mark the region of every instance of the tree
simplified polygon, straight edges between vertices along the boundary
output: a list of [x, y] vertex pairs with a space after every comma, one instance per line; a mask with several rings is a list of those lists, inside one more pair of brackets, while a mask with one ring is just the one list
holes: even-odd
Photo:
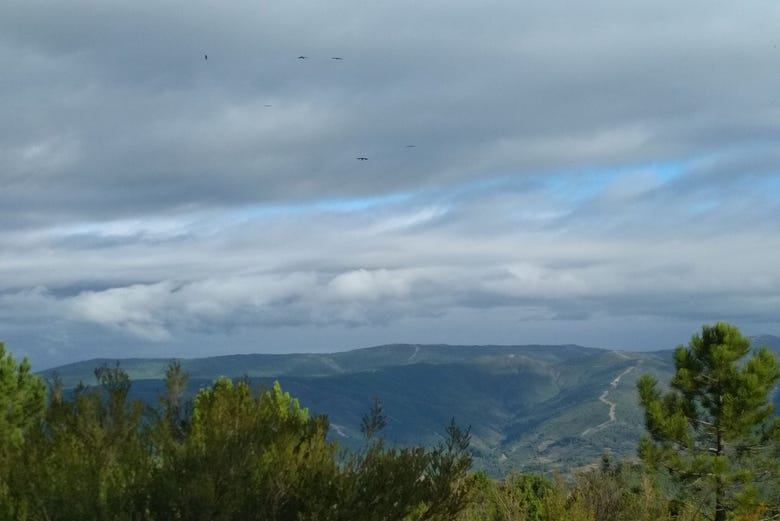
[[378, 397], [374, 397], [372, 406], [368, 412], [362, 416], [360, 429], [366, 440], [370, 442], [374, 436], [380, 432], [387, 424], [385, 415], [380, 401]]
[[591, 467], [579, 473], [576, 478], [575, 489], [597, 521], [659, 521], [668, 517], [668, 502], [655, 479], [640, 465], [629, 460], [614, 462], [608, 450], [602, 456], [600, 465], [596, 468]]
[[378, 398], [374, 398], [371, 408], [362, 418], [361, 428], [366, 444], [363, 450], [352, 454], [346, 453], [336, 480], [337, 490], [330, 509], [315, 511], [315, 516], [302, 518], [323, 521], [344, 521], [356, 519], [417, 521], [451, 521], [467, 507], [476, 480], [470, 472], [472, 459], [469, 448], [471, 438], [470, 428], [461, 429], [452, 418], [442, 442], [430, 449], [420, 446], [406, 447], [388, 446], [380, 431], [387, 425], [386, 416]]
[[127, 374], [118, 367], [101, 366], [94, 371], [100, 386], [92, 388], [80, 385], [70, 393], [62, 393], [61, 381], [53, 381], [49, 403], [43, 422], [30, 432], [16, 466], [12, 470], [13, 492], [16, 509], [14, 519], [68, 520], [85, 519], [121, 521], [139, 518], [134, 514], [145, 511], [145, 492], [152, 466], [150, 447], [142, 440], [144, 406], [141, 402], [129, 400], [130, 380]]
[[712, 520], [725, 521], [730, 511], [759, 508], [761, 499], [757, 484], [761, 477], [757, 471], [771, 449], [770, 441], [778, 430], [778, 421], [773, 418], [774, 407], [768, 398], [780, 375], [777, 358], [763, 346], [750, 355], [750, 340], [742, 336], [735, 326], [720, 322], [713, 326], [703, 326], [701, 335], [695, 334], [687, 347], [678, 346], [674, 355], [676, 372], [669, 385], [669, 390], [663, 393], [659, 390], [657, 379], [645, 374], [638, 383], [641, 404], [645, 412], [645, 421], [650, 437], [644, 437], [640, 444], [640, 457], [656, 468], [663, 468], [688, 490], [696, 493], [695, 499], [707, 510], [712, 510]]
[[193, 404], [192, 400], [184, 400], [190, 375], [182, 368], [180, 361], [174, 360], [168, 364], [165, 374], [166, 387], [165, 392], [158, 395], [159, 408], [162, 415], [162, 421], [158, 422], [164, 432], [163, 434], [168, 441], [176, 443], [182, 443], [186, 436], [191, 419]]
[[428, 466], [426, 470], [426, 478], [424, 482], [428, 487], [427, 507], [421, 519], [453, 519], [457, 513], [463, 510], [467, 505], [474, 478], [470, 474], [472, 459], [469, 449], [471, 439], [470, 426], [465, 429], [460, 428], [453, 417], [446, 431], [447, 435], [443, 441], [430, 452]]
[[510, 521], [514, 520], [531, 521], [543, 521], [547, 519], [545, 509], [545, 502], [554, 491], [553, 484], [542, 476], [530, 474], [516, 474], [512, 473], [504, 479], [502, 483], [494, 488], [493, 492], [490, 496], [495, 506], [494, 514], [489, 517], [490, 521]]
[[23, 444], [29, 433], [42, 422], [46, 405], [45, 396], [45, 385], [42, 379], [31, 372], [31, 366], [25, 357], [21, 363], [17, 363], [11, 354], [6, 351], [4, 343], [0, 342], [0, 515], [3, 514], [4, 506], [8, 504], [8, 495], [10, 491], [8, 486], [9, 472], [15, 465]]
[[45, 407], [45, 385], [42, 379], [31, 372], [31, 367], [26, 357], [21, 363], [17, 363], [11, 354], [6, 351], [4, 343], [0, 342], [0, 458], [9, 451], [21, 445], [27, 431], [43, 418]]
[[[158, 519], [223, 520], [295, 520], [322, 502], [320, 498], [333, 496], [329, 490], [338, 470], [335, 455], [337, 446], [327, 440], [328, 423], [324, 417], [313, 416], [276, 383], [268, 390], [256, 393], [247, 380], [234, 381], [224, 377], [215, 381], [212, 386], [201, 390], [196, 397], [191, 421], [184, 431], [180, 447], [166, 442], [154, 478], [154, 485], [150, 494], [150, 508]], [[158, 421], [169, 422], [164, 415]]]

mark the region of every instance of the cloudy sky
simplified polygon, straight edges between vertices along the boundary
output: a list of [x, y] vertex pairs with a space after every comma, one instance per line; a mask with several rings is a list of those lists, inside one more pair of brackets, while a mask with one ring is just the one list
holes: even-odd
[[775, 0], [719, 1], [531, 0], [437, 1], [290, 0], [86, 1], [5, 0], [0, 7], [0, 337], [17, 356], [28, 355], [36, 369], [97, 356], [198, 356], [243, 352], [333, 351], [393, 342], [486, 344], [569, 343], [623, 349], [665, 349], [684, 342], [704, 323], [728, 319], [748, 334], [780, 334], [780, 4]]

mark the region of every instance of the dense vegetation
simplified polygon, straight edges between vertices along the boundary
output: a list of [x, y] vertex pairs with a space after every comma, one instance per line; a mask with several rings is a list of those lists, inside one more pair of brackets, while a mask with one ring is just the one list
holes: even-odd
[[470, 432], [452, 421], [442, 442], [432, 447], [387, 445], [381, 435], [387, 419], [377, 399], [362, 418], [363, 446], [346, 450], [329, 437], [328, 418], [311, 414], [277, 384], [257, 389], [249, 381], [220, 378], [191, 397], [186, 394], [188, 375], [176, 361], [168, 365], [165, 388], [153, 406], [129, 398], [131, 380], [120, 367], [103, 365], [94, 371], [99, 385], [68, 390], [55, 377], [46, 385], [25, 360], [18, 364], [0, 343], [0, 519], [19, 520], [456, 520], [465, 521], [650, 520], [766, 520], [780, 517], [780, 481], [776, 464], [780, 429], [768, 396], [780, 376], [777, 359], [765, 349], [750, 353], [749, 344], [732, 325], [718, 324], [693, 337], [688, 347], [679, 347], [675, 356], [676, 373], [666, 388], [650, 377], [640, 379], [639, 391], [649, 433], [640, 445], [639, 458], [614, 462], [608, 453], [590, 467], [547, 476], [513, 473], [497, 481], [471, 469]]
[[328, 423], [325, 417], [313, 416], [277, 384], [266, 390], [253, 390], [248, 382], [221, 378], [202, 391], [189, 403], [183, 394], [188, 376], [173, 362], [167, 372], [167, 386], [153, 409], [127, 397], [132, 382], [119, 367], [100, 366], [96, 371], [99, 387], [78, 387], [70, 396], [57, 380], [51, 382], [47, 405], [42, 379], [31, 374], [28, 363], [17, 364], [0, 346], [0, 513], [0, 519], [61, 520], [320, 520], [393, 519], [447, 520], [463, 509], [474, 477], [470, 475], [469, 432], [450, 423], [447, 438], [434, 448], [411, 447], [389, 448], [377, 434], [383, 421], [380, 405], [375, 405], [365, 419], [366, 444], [362, 452], [341, 452], [336, 443], [327, 439]]
[[[635, 387], [641, 373], [648, 372], [664, 382], [673, 376], [672, 351], [627, 352], [568, 345], [546, 346], [531, 345], [499, 346], [408, 345], [396, 344], [335, 353], [253, 354], [179, 360], [183, 369], [190, 375], [187, 392], [193, 396], [222, 376], [250, 379], [253, 387], [271, 388], [276, 381], [315, 414], [326, 414], [330, 424], [330, 437], [338, 439], [340, 446], [359, 451], [363, 444], [360, 422], [372, 396], [380, 397], [389, 419], [381, 434], [393, 445], [432, 446], [440, 441], [443, 430], [453, 416], [463, 425], [471, 425], [472, 469], [484, 471], [495, 479], [512, 471], [549, 474], [554, 468], [573, 468], [594, 463], [608, 446], [614, 458], [633, 457], [645, 427]], [[154, 405], [165, 382], [166, 359], [130, 359], [121, 360], [97, 359], [54, 368], [40, 374], [49, 380], [56, 370], [67, 392], [82, 382], [95, 384], [94, 367], [119, 363], [133, 381], [129, 396]], [[613, 422], [609, 404], [616, 404]]]

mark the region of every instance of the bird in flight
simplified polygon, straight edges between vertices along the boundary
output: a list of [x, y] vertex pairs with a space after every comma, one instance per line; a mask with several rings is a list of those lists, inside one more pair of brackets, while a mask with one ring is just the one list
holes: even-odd
[[366, 157], [356, 157], [357, 160], [363, 161], [367, 161], [369, 159]]
[[302, 55], [301, 55], [297, 57], [299, 58], [297, 59], [302, 60], [306, 59], [309, 57]]
[[343, 58], [341, 57], [333, 57], [330, 59], [335, 60], [343, 60]]
[[406, 148], [416, 148], [416, 145], [406, 145]]
[[204, 60], [208, 60], [208, 55], [206, 54], [204, 54]]

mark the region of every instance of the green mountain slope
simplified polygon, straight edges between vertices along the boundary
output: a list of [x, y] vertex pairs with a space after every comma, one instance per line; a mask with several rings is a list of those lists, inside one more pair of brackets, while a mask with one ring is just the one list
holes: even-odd
[[[595, 462], [606, 448], [619, 457], [633, 457], [638, 439], [643, 432], [643, 418], [637, 402], [636, 383], [641, 374], [649, 372], [665, 383], [673, 373], [671, 351], [645, 353], [614, 351], [574, 346], [489, 346], [390, 345], [333, 354], [237, 355], [180, 361], [191, 376], [190, 389], [191, 394], [220, 376], [248, 377], [259, 385], [269, 385], [275, 380], [313, 412], [329, 415], [333, 437], [343, 444], [355, 446], [361, 444], [360, 421], [375, 396], [381, 400], [389, 421], [384, 434], [390, 443], [435, 444], [452, 416], [461, 425], [472, 425], [475, 466], [497, 476], [513, 470], [551, 471], [555, 468], [567, 469]], [[133, 396], [153, 402], [163, 386], [162, 379], [168, 360], [128, 359], [119, 362], [134, 380]], [[44, 376], [59, 372], [66, 387], [94, 383], [93, 368], [104, 363], [114, 365], [114, 360], [92, 360], [45, 371]], [[758, 337], [757, 342], [777, 348], [780, 344], [778, 337]]]

